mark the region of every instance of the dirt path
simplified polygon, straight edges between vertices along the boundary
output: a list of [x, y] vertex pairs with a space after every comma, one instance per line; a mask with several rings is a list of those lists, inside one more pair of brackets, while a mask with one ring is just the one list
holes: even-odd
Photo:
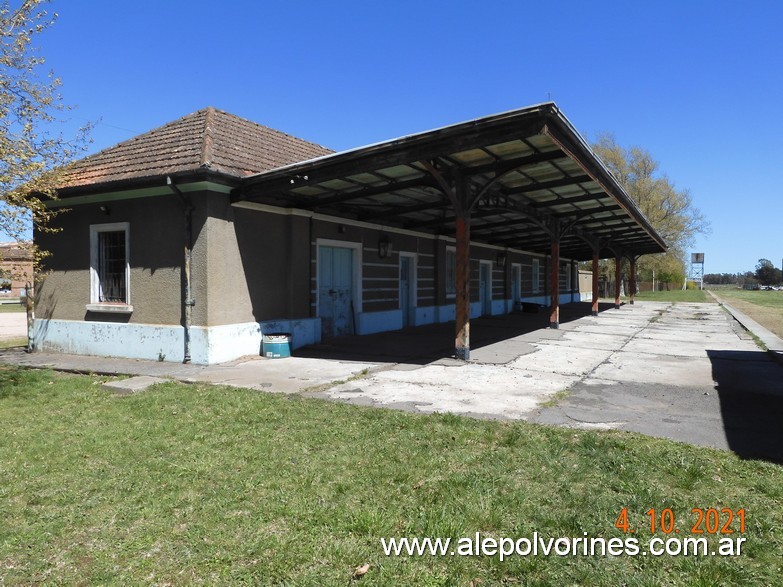
[[0, 315], [0, 340], [6, 340], [22, 338], [26, 338], [27, 334], [27, 320], [25, 312], [2, 312]]

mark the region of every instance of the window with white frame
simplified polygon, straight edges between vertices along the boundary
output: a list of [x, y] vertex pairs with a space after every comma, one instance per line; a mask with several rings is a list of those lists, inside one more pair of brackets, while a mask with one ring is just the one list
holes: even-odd
[[130, 310], [129, 257], [129, 223], [112, 223], [111, 224], [91, 225], [90, 230], [91, 264], [90, 272], [91, 276], [91, 310], [116, 309]]
[[540, 259], [532, 259], [532, 293], [540, 293]]
[[446, 248], [445, 265], [445, 292], [447, 296], [452, 297], [456, 296], [456, 252], [454, 248]]

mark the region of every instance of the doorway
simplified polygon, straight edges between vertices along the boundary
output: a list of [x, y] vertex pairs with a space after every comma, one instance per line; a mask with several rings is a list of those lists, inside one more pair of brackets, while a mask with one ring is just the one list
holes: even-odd
[[327, 338], [355, 333], [354, 282], [355, 260], [354, 250], [348, 247], [328, 246], [320, 245], [318, 251], [318, 313], [322, 323], [322, 337]]
[[521, 300], [521, 264], [512, 264], [512, 280], [511, 287], [512, 307]]
[[492, 263], [489, 261], [480, 261], [479, 289], [479, 293], [481, 313], [482, 316], [488, 316], [492, 314]]
[[416, 260], [413, 254], [400, 252], [399, 279], [399, 305], [402, 315], [402, 324], [403, 328], [415, 325], [416, 295]]

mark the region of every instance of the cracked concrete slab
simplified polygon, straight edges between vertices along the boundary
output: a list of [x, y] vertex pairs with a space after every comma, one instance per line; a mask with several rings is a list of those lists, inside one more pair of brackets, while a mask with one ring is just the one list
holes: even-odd
[[610, 357], [613, 351], [605, 349], [594, 349], [573, 345], [565, 345], [539, 344], [536, 352], [522, 356], [509, 363], [509, 367], [514, 369], [532, 371], [543, 374], [558, 374], [570, 376], [579, 376], [587, 374]]
[[102, 387], [119, 395], [130, 395], [144, 391], [154, 385], [168, 381], [167, 379], [142, 375], [116, 381], [105, 382]]
[[623, 382], [668, 384], [674, 386], [713, 385], [711, 361], [707, 357], [702, 358], [631, 352], [624, 351], [612, 355], [607, 362], [599, 366], [593, 373], [595, 377]]
[[295, 393], [306, 389], [330, 384], [337, 380], [349, 379], [376, 367], [378, 364], [367, 362], [331, 361], [298, 357], [290, 357], [283, 359], [255, 359], [236, 362], [229, 365], [215, 365], [206, 367], [197, 376], [191, 377], [191, 381], [226, 385], [280, 393]]
[[729, 445], [724, 428], [719, 397], [712, 387], [679, 388], [675, 389], [668, 385], [654, 384], [631, 384], [608, 386], [586, 381], [575, 386], [570, 396], [554, 408], [543, 410], [530, 419], [535, 422], [584, 429], [593, 429], [597, 426], [616, 429], [631, 430], [655, 437], [685, 440], [697, 445], [728, 449]]
[[615, 350], [620, 347], [628, 341], [630, 337], [625, 335], [599, 334], [582, 330], [575, 330], [567, 333], [562, 339], [550, 341], [548, 344], [567, 347], [571, 348], [578, 347], [590, 348], [598, 350]]
[[414, 370], [403, 370], [391, 369], [378, 372], [360, 380], [348, 382], [320, 392], [317, 396], [356, 403], [370, 401], [375, 405], [390, 407], [404, 405], [423, 413], [439, 412], [491, 414], [499, 418], [523, 418], [543, 401], [575, 382], [577, 378], [554, 373], [545, 375], [502, 366], [475, 364], [464, 364], [460, 366], [430, 365]]

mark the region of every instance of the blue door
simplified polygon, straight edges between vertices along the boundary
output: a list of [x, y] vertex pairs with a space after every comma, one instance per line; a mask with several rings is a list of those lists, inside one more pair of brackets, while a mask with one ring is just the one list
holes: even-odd
[[414, 324], [413, 313], [415, 311], [413, 297], [414, 296], [412, 288], [414, 287], [413, 272], [413, 265], [411, 257], [400, 255], [400, 262], [399, 291], [399, 300], [402, 317], [402, 324], [404, 328]]
[[355, 333], [353, 299], [353, 283], [354, 267], [353, 250], [349, 248], [325, 246], [320, 246], [319, 251], [319, 266], [318, 271], [319, 285], [318, 308], [322, 324], [322, 335], [326, 338]]
[[519, 302], [521, 298], [521, 265], [512, 265], [512, 304]]
[[492, 268], [491, 264], [482, 262], [480, 265], [480, 273], [479, 292], [481, 312], [481, 316], [487, 316], [492, 314], [492, 289], [491, 272]]

